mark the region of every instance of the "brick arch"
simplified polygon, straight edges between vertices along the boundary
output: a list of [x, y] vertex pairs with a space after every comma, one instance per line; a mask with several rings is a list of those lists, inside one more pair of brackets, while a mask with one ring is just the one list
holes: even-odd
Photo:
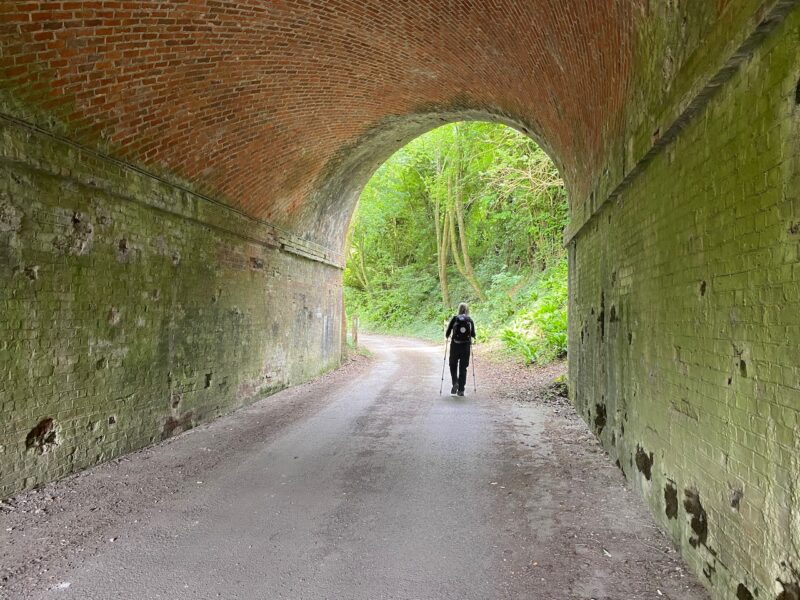
[[[344, 245], [345, 235], [361, 192], [374, 172], [393, 154], [414, 139], [432, 130], [449, 123], [468, 121], [477, 121], [501, 123], [531, 137], [551, 153], [544, 139], [528, 124], [504, 115], [481, 110], [460, 109], [450, 108], [423, 114], [415, 114], [387, 119], [329, 161], [329, 167], [295, 218], [295, 227], [313, 239], [321, 240], [324, 245], [339, 250]], [[557, 155], [554, 162], [560, 164]]]
[[[370, 0], [311, 3], [300, 0], [202, 0], [169, 2], [84, 0], [57, 3], [41, 0], [3, 2], [0, 10], [2, 109], [122, 160], [171, 177], [253, 216], [314, 235], [309, 219], [322, 213], [308, 201], [337, 188], [331, 177], [344, 155], [391, 122], [416, 120], [435, 113], [471, 111], [500, 116], [534, 130], [558, 159], [571, 186], [586, 191], [603, 167], [604, 156], [623, 130], [623, 111], [637, 45], [636, 24], [644, 13], [639, 0], [599, 0], [565, 3], [561, 0], [465, 2]], [[334, 225], [322, 227], [325, 239]]]

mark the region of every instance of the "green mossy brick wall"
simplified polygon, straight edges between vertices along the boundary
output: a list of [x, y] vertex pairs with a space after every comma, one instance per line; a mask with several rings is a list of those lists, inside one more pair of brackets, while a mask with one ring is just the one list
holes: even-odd
[[341, 347], [341, 270], [319, 248], [128, 167], [4, 119], [0, 123], [0, 413], [0, 498], [158, 441], [338, 365]]
[[630, 481], [637, 486], [660, 522], [718, 599], [794, 600], [800, 596], [800, 150], [800, 109], [797, 83], [800, 72], [800, 11], [794, 10], [712, 97], [708, 105], [612, 200], [606, 203], [570, 243], [570, 376], [574, 402]]

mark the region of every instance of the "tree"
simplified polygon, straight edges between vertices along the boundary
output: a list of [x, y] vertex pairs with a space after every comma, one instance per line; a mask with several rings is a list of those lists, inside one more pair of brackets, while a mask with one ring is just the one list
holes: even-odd
[[[453, 296], [472, 302], [474, 309], [490, 311], [501, 323], [523, 310], [542, 271], [557, 267], [558, 277], [565, 277], [562, 233], [567, 220], [566, 194], [559, 173], [547, 155], [529, 138], [505, 126], [484, 123], [462, 123], [443, 126], [409, 143], [378, 170], [364, 190], [350, 232], [350, 248], [345, 280], [348, 310], [358, 312], [367, 327], [371, 319], [387, 327], [422, 323], [438, 330], [440, 322], [452, 309]], [[514, 339], [526, 339], [524, 333], [516, 333]], [[556, 309], [562, 311], [560, 295]], [[551, 332], [549, 325], [541, 330]]]

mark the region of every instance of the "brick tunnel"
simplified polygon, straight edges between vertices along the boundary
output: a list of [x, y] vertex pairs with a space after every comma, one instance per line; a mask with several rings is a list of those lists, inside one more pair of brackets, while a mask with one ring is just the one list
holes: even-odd
[[716, 598], [799, 598], [800, 591], [800, 204], [798, 141], [800, 130], [800, 10], [795, 0], [602, 0], [382, 1], [144, 0], [10, 0], [0, 4], [0, 300], [3, 336], [0, 342], [0, 498], [157, 442], [337, 366], [342, 352], [342, 265], [345, 234], [360, 191], [376, 168], [407, 141], [443, 123], [473, 119], [505, 123], [535, 138], [556, 162], [569, 188], [572, 222], [565, 236], [570, 258], [570, 385], [573, 402]]

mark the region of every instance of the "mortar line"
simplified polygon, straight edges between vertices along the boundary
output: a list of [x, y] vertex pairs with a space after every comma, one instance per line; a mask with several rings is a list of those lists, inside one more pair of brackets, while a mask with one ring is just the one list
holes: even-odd
[[564, 240], [564, 246], [569, 245], [600, 213], [607, 204], [621, 195], [644, 170], [653, 159], [675, 141], [687, 126], [707, 108], [713, 98], [730, 79], [739, 72], [743, 64], [752, 57], [757, 48], [783, 23], [792, 9], [796, 8], [800, 0], [778, 0], [772, 8], [762, 20], [688, 104], [666, 131], [639, 160], [612, 192], [607, 195], [577, 229], [568, 232]]

